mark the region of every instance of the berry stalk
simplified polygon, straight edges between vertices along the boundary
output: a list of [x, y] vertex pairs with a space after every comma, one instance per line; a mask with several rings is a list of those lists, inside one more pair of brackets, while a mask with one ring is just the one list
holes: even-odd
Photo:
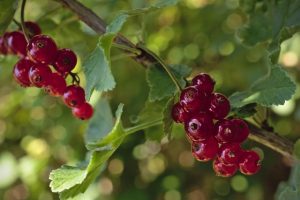
[[25, 38], [27, 42], [28, 43], [30, 39], [29, 38], [28, 34], [26, 30], [25, 22], [24, 17], [24, 13], [26, 2], [26, 0], [24, 0], [22, 1], [21, 10], [21, 24], [22, 30], [24, 34]]

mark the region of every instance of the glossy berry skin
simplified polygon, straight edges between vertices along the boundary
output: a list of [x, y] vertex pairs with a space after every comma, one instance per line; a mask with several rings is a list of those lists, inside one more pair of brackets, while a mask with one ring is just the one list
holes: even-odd
[[179, 104], [181, 103], [177, 103], [173, 105], [171, 113], [173, 120], [177, 123], [183, 123], [189, 119], [189, 113], [185, 111], [183, 107]]
[[85, 93], [83, 88], [79, 86], [75, 85], [71, 85], [67, 87], [65, 93], [63, 95], [63, 99], [66, 105], [70, 107], [78, 107], [85, 103]]
[[64, 75], [72, 71], [76, 65], [77, 63], [77, 59], [76, 55], [72, 50], [68, 49], [60, 49], [59, 51], [58, 49], [57, 55], [55, 61], [53, 65], [56, 70], [61, 74]]
[[201, 161], [205, 162], [213, 159], [217, 154], [219, 147], [217, 140], [213, 137], [211, 137], [201, 142], [193, 142], [192, 145], [192, 153], [195, 158], [199, 161]]
[[207, 94], [199, 91], [195, 86], [192, 86], [185, 88], [182, 92], [180, 96], [180, 103], [185, 109], [186, 110], [190, 112], [195, 112], [206, 111], [208, 106], [209, 100], [209, 98]]
[[32, 85], [41, 88], [39, 87], [44, 87], [48, 85], [52, 73], [50, 67], [47, 65], [39, 63], [36, 63], [35, 65], [30, 68], [29, 73], [29, 78]]
[[93, 108], [89, 103], [85, 102], [84, 103], [77, 107], [73, 108], [72, 107], [72, 112], [74, 116], [82, 120], [86, 120], [90, 119], [93, 115]]
[[38, 62], [45, 64], [51, 64], [55, 60], [57, 52], [57, 47], [54, 41], [49, 36], [43, 35], [36, 35], [30, 40], [28, 46], [27, 45], [28, 54], [32, 59]]
[[218, 155], [219, 160], [224, 163], [227, 164], [237, 164], [240, 162], [241, 158], [243, 152], [239, 144], [233, 143], [226, 143], [228, 144], [223, 144], [220, 148]]
[[29, 72], [30, 68], [35, 64], [32, 61], [27, 58], [21, 58], [15, 65], [13, 71], [13, 75], [15, 79], [18, 83], [19, 85], [23, 87], [27, 87], [31, 86], [31, 83], [29, 77]]
[[211, 97], [209, 108], [210, 113], [211, 113], [214, 119], [221, 119], [225, 118], [228, 114], [230, 110], [230, 103], [228, 99], [223, 95], [219, 93], [213, 93]]
[[244, 120], [240, 119], [232, 119], [231, 121], [234, 127], [234, 131], [235, 133], [233, 141], [239, 143], [241, 143], [247, 139], [249, 135], [249, 128], [247, 124]]
[[260, 158], [258, 154], [254, 151], [244, 151], [243, 156], [242, 154], [242, 159], [239, 165], [240, 172], [246, 175], [252, 175], [256, 173], [260, 170], [261, 166], [260, 162]]
[[60, 75], [57, 73], [52, 73], [50, 76], [50, 78], [46, 86], [45, 87], [45, 91], [51, 95], [52, 96], [62, 96], [66, 90], [67, 86], [65, 79]]
[[18, 31], [15, 31], [10, 33], [6, 36], [6, 40], [7, 46], [10, 50], [11, 52], [20, 56], [21, 57], [25, 57], [27, 54], [26, 49], [27, 43], [25, 37], [23, 33]]
[[227, 119], [225, 119], [218, 121], [215, 125], [215, 130], [217, 134], [216, 135], [217, 140], [221, 143], [226, 143], [233, 142], [235, 137], [236, 132], [235, 131], [232, 121]]
[[195, 76], [192, 80], [192, 85], [196, 86], [200, 91], [207, 93], [212, 93], [214, 89], [215, 82], [208, 74], [204, 73], [200, 73], [199, 75]]
[[34, 37], [32, 36], [38, 35], [42, 33], [40, 26], [36, 23], [31, 21], [26, 21], [25, 24], [25, 26], [28, 31], [30, 37]]
[[238, 170], [238, 166], [233, 164], [226, 164], [221, 162], [220, 160], [216, 159], [215, 159], [213, 163], [213, 168], [217, 176], [226, 177], [230, 177], [234, 175], [237, 171]]
[[0, 37], [0, 54], [5, 55], [7, 55], [8, 51], [7, 47], [5, 43], [4, 37]]
[[209, 115], [202, 113], [197, 113], [192, 116], [191, 116], [189, 120], [185, 121], [185, 130], [187, 134], [187, 135], [192, 141], [196, 141], [196, 142], [205, 140], [214, 135], [213, 127], [213, 123], [212, 119]]

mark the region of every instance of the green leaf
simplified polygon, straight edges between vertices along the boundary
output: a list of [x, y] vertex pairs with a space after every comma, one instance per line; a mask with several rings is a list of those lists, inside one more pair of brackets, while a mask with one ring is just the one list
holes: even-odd
[[18, 0], [1, 0], [0, 3], [0, 35], [2, 35], [5, 31], [13, 19], [15, 12], [18, 7]]
[[264, 2], [266, 7], [266, 11], [263, 9], [256, 9], [256, 11], [251, 13], [249, 17], [249, 23], [245, 25], [242, 29], [240, 29], [238, 34], [241, 39], [245, 44], [250, 45], [254, 45], [258, 43], [265, 42], [269, 42], [269, 50], [273, 63], [276, 61], [279, 54], [280, 48], [280, 43], [285, 40], [291, 37], [300, 30], [300, 12], [298, 12], [300, 5], [300, 0], [278, 0], [276, 1], [268, 1]]
[[83, 65], [83, 69], [86, 76], [87, 81], [86, 92], [86, 98], [89, 99], [93, 91], [96, 90], [101, 92], [103, 91], [107, 91], [111, 90], [115, 87], [116, 83], [112, 74], [110, 67], [111, 67], [110, 52], [113, 40], [117, 34], [121, 29], [124, 23], [126, 22], [128, 15], [124, 14], [118, 16], [107, 28], [107, 32], [104, 35], [100, 37], [98, 45], [88, 58], [85, 61]]
[[284, 182], [280, 183], [276, 193], [275, 195], [275, 199], [278, 200], [299, 200], [300, 198], [300, 162], [296, 163], [292, 170], [290, 177], [288, 182]]
[[252, 103], [248, 104], [244, 106], [236, 108], [233, 108], [232, 111], [236, 117], [242, 118], [246, 118], [252, 116], [257, 112], [256, 109], [257, 104], [255, 103]]
[[[106, 162], [120, 145], [122, 142], [125, 136], [123, 127], [121, 121], [121, 116], [123, 108], [123, 105], [120, 105], [116, 112], [116, 120], [115, 124], [113, 128], [107, 135], [107, 136], [98, 141], [100, 144], [92, 144], [94, 145], [92, 149], [90, 158], [88, 164], [84, 168], [80, 167], [63, 166], [59, 169], [52, 171], [50, 175], [50, 181], [51, 179], [50, 187], [53, 192], [60, 192], [60, 199], [66, 199], [75, 197], [80, 194], [86, 191], [90, 184], [94, 181], [101, 171], [105, 162]], [[108, 148], [102, 148], [106, 146]]]
[[[155, 66], [148, 67], [146, 77], [147, 75], [147, 81], [149, 85], [150, 89], [149, 96], [149, 101], [152, 102], [159, 100], [161, 100], [167, 97], [173, 96], [177, 93], [177, 89], [171, 78], [168, 75], [162, 67], [158, 66], [155, 65]], [[169, 67], [179, 81], [182, 87], [185, 87], [186, 83], [187, 82], [183, 79], [190, 75], [191, 71], [191, 68], [190, 68], [185, 65], [170, 65]]]
[[294, 154], [300, 161], [300, 139], [299, 139], [295, 142], [294, 147]]
[[171, 138], [171, 134], [174, 122], [171, 115], [172, 108], [174, 104], [175, 100], [175, 98], [173, 97], [168, 100], [170, 101], [168, 101], [166, 106], [163, 111], [163, 129], [164, 133], [168, 136], [169, 140]]
[[239, 108], [243, 106], [251, 103], [255, 103], [259, 104], [263, 106], [280, 105], [284, 104], [285, 101], [290, 99], [295, 92], [296, 86], [294, 82], [290, 78], [284, 70], [278, 65], [274, 65], [270, 68], [270, 72], [264, 77], [256, 81], [247, 91], [234, 93], [229, 99], [233, 108]]

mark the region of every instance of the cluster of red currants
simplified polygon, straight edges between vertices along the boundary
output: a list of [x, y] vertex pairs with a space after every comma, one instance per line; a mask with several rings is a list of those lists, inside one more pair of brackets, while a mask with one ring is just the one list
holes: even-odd
[[249, 150], [243, 150], [240, 145], [248, 138], [249, 132], [248, 125], [241, 119], [234, 119], [226, 118], [230, 111], [230, 101], [222, 94], [213, 92], [214, 88], [215, 82], [208, 74], [202, 73], [193, 78], [192, 85], [185, 88], [181, 93], [179, 102], [174, 105], [172, 109], [172, 117], [175, 122], [184, 124], [185, 130], [188, 137], [192, 144], [192, 152], [194, 157], [200, 161], [206, 161], [213, 160], [213, 168], [218, 176], [229, 177], [235, 174], [239, 168], [241, 173], [248, 175], [254, 174], [258, 172], [261, 166], [259, 155], [255, 151]]
[[[13, 71], [14, 77], [18, 84], [24, 87], [33, 87], [43, 88], [46, 92], [52, 96], [61, 97], [66, 105], [71, 108], [74, 116], [80, 119], [85, 120], [90, 119], [93, 114], [93, 108], [85, 99], [85, 92], [83, 88], [79, 86], [79, 77], [75, 74], [71, 72], [77, 64], [77, 58], [75, 53], [70, 49], [58, 49], [56, 44], [51, 37], [41, 34], [41, 30], [37, 23], [27, 21], [24, 25], [30, 41], [27, 41], [22, 31], [6, 32], [0, 39], [0, 54], [4, 55], [11, 54], [17, 55], [20, 59], [15, 65]], [[68, 75], [72, 76], [74, 82], [68, 86], [67, 85], [66, 79]]]

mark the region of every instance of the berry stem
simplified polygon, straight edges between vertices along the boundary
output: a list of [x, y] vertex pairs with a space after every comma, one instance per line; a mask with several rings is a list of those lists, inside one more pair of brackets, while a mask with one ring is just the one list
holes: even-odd
[[147, 48], [140, 44], [138, 44], [137, 47], [141, 49], [147, 53], [149, 56], [150, 54], [152, 58], [158, 63], [162, 66], [172, 80], [176, 86], [178, 90], [178, 91], [182, 91], [183, 90], [180, 83], [179, 82], [175, 76], [165, 62], [158, 56], [153, 52]]
[[15, 19], [13, 19], [13, 21], [21, 30], [22, 28], [22, 26], [20, 22], [19, 22]]
[[155, 126], [162, 124], [162, 119], [158, 119], [156, 120], [147, 122], [139, 124], [135, 126], [125, 129], [125, 136], [129, 135], [142, 130]]
[[26, 0], [24, 0], [22, 1], [21, 10], [21, 24], [22, 30], [24, 34], [26, 41], [29, 42], [29, 38], [28, 34], [26, 30], [24, 18], [24, 13], [26, 2]]
[[142, 52], [140, 50], [126, 46], [121, 44], [113, 43], [112, 46], [122, 50], [124, 50], [132, 53], [136, 56], [141, 55]]

